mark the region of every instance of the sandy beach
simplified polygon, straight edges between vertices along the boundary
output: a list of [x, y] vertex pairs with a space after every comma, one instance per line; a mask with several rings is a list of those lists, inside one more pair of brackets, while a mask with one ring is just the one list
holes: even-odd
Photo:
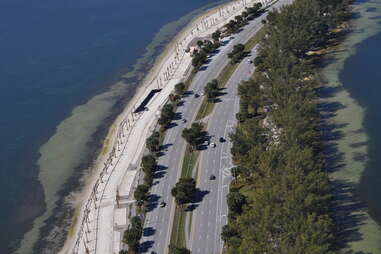
[[[104, 142], [102, 151], [91, 170], [92, 174], [84, 179], [85, 187], [81, 193], [77, 195], [75, 203], [79, 204], [70, 235], [60, 253], [85, 253], [86, 248], [92, 251], [96, 249], [98, 253], [117, 253], [120, 248], [120, 239], [123, 232], [123, 227], [126, 223], [126, 208], [115, 209], [115, 199], [117, 190], [121, 197], [129, 197], [135, 184], [134, 180], [138, 172], [139, 161], [144, 151], [145, 140], [153, 130], [161, 107], [166, 103], [168, 96], [173, 90], [175, 84], [184, 80], [190, 72], [191, 58], [185, 51], [190, 41], [196, 37], [205, 37], [224, 25], [231, 18], [238, 14], [247, 6], [259, 1], [247, 0], [240, 0], [223, 4], [208, 11], [196, 18], [177, 35], [156, 60], [154, 66], [136, 91], [135, 95], [110, 127], [107, 137]], [[156, 94], [147, 105], [148, 111], [133, 113], [140, 104], [153, 89], [162, 89], [160, 93]]]

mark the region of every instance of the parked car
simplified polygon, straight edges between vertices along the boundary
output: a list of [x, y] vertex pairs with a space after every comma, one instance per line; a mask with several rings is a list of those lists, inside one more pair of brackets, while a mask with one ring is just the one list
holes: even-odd
[[216, 146], [216, 144], [215, 143], [211, 143], [210, 146], [210, 147], [215, 148]]
[[160, 204], [160, 208], [161, 206], [162, 208], [166, 206], [166, 204], [163, 200]]
[[216, 176], [212, 174], [209, 179], [211, 180], [215, 180], [216, 178]]

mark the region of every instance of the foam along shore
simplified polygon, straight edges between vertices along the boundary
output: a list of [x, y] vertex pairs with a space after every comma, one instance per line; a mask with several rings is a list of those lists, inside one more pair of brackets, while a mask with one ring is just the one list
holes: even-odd
[[[195, 19], [182, 31], [176, 37], [168, 46], [145, 79], [130, 102], [112, 125], [107, 138], [108, 142], [104, 144], [104, 151], [98, 159], [92, 175], [81, 196], [85, 198], [82, 202], [76, 225], [74, 226], [71, 238], [67, 239], [61, 253], [86, 253], [86, 250], [95, 250], [99, 253], [118, 253], [120, 249], [121, 239], [126, 223], [127, 204], [124, 203], [131, 194], [134, 186], [134, 180], [138, 172], [139, 161], [144, 150], [145, 141], [152, 131], [157, 120], [160, 109], [166, 102], [169, 95], [174, 90], [174, 85], [183, 80], [191, 71], [191, 56], [185, 52], [189, 43], [196, 37], [204, 37], [212, 33], [225, 24], [232, 18], [242, 12], [246, 6], [251, 6], [258, 1], [265, 5], [271, 2], [266, 0], [240, 0], [228, 3], [212, 9]], [[160, 93], [156, 94], [146, 106], [149, 110], [137, 113], [133, 113], [138, 106], [153, 89], [162, 89]], [[121, 198], [120, 208], [116, 210], [116, 198], [117, 192]]]

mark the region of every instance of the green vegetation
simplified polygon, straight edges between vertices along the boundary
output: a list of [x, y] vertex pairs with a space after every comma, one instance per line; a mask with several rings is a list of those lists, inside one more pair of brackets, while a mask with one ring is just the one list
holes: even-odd
[[124, 233], [123, 238], [123, 242], [128, 245], [129, 249], [129, 253], [133, 254], [138, 253], [139, 246], [139, 242], [142, 236], [143, 230], [143, 225], [141, 220], [140, 217], [136, 216], [130, 219], [131, 223], [128, 228]]
[[157, 153], [159, 151], [160, 139], [160, 133], [156, 131], [148, 138], [147, 138], [146, 142], [146, 146], [148, 150], [152, 153]]
[[194, 122], [196, 123], [192, 123], [191, 128], [184, 128], [182, 132], [182, 136], [191, 147], [191, 150], [197, 149], [197, 145], [199, 144], [203, 133], [203, 129], [204, 127], [202, 123]]
[[173, 245], [170, 245], [169, 248], [169, 254], [191, 254], [191, 252], [187, 249], [182, 247], [178, 247]]
[[218, 30], [216, 31], [212, 34], [212, 38], [214, 42], [219, 42], [219, 41], [221, 37], [221, 32], [222, 31]]
[[185, 229], [186, 217], [187, 215], [183, 208], [176, 206], [175, 211], [173, 222], [173, 226], [172, 227], [170, 244], [174, 246], [182, 246], [182, 247], [186, 246], [185, 239]]
[[186, 204], [191, 202], [196, 189], [196, 182], [193, 178], [189, 177], [181, 178], [179, 180], [171, 191], [171, 193], [174, 197], [177, 205], [175, 211], [174, 219], [172, 228], [171, 239], [171, 243], [172, 247], [176, 246], [181, 249], [170, 250], [170, 253], [183, 253], [181, 252], [174, 252], [184, 249], [185, 243], [185, 226], [187, 213], [185, 212], [184, 208]]
[[175, 93], [178, 95], [182, 96], [184, 93], [186, 89], [186, 87], [184, 83], [182, 82], [181, 82], [175, 85]]
[[192, 201], [194, 192], [195, 192], [196, 186], [196, 181], [192, 178], [180, 178], [173, 189], [171, 191], [172, 196], [174, 197], [177, 204], [177, 205], [182, 206]]
[[[192, 66], [194, 67], [193, 72], [197, 72], [200, 68], [206, 61], [208, 56], [209, 55], [217, 49], [220, 45], [219, 40], [215, 40], [214, 42], [207, 40], [201, 41], [201, 40], [197, 42], [197, 44], [199, 49], [194, 51], [192, 54], [193, 57], [192, 62]], [[217, 34], [215, 34], [214, 37], [217, 38]]]
[[219, 94], [220, 88], [219, 90], [218, 81], [215, 79], [208, 83], [207, 83], [205, 87], [204, 88], [204, 92], [208, 102], [215, 102], [216, 99]]
[[143, 184], [144, 185], [138, 185], [134, 193], [134, 197], [138, 204], [139, 205], [143, 204], [147, 199], [148, 197], [149, 188], [151, 188], [147, 185]]
[[[183, 137], [187, 139], [188, 144], [185, 153], [182, 167], [181, 178], [188, 178], [192, 176], [192, 171], [195, 167], [200, 152], [197, 149], [197, 137], [201, 137], [201, 133], [198, 135], [192, 134], [192, 130], [183, 131]], [[185, 230], [186, 212], [178, 206], [175, 211], [174, 220], [171, 237], [171, 244], [182, 247], [185, 246]], [[215, 84], [209, 85], [210, 91], [215, 91], [223, 88], [236, 69], [238, 64], [226, 65], [216, 80], [211, 82]], [[207, 54], [197, 55], [198, 51], [197, 51], [193, 58], [194, 71], [192, 72], [190, 77], [185, 84], [187, 88], [199, 69], [207, 58]], [[212, 112], [214, 106], [214, 102], [211, 102], [205, 97], [195, 119], [200, 120]], [[263, 36], [263, 32], [258, 32], [245, 46], [245, 50], [251, 50], [259, 41], [259, 36]], [[215, 46], [222, 36], [222, 32], [218, 31], [212, 34], [212, 36]], [[205, 42], [199, 41], [198, 46], [202, 48]], [[209, 97], [214, 97], [215, 93], [211, 92]], [[208, 91], [204, 91], [207, 95]], [[202, 127], [199, 131], [201, 132]], [[217, 84], [217, 87], [214, 85]]]
[[159, 118], [158, 122], [164, 129], [168, 128], [175, 114], [173, 105], [168, 103], [164, 105], [162, 109], [160, 118]]
[[[227, 64], [217, 78], [216, 80], [218, 81], [219, 89], [224, 88], [227, 82], [238, 67], [238, 64]], [[206, 99], [204, 99], [196, 116], [196, 121], [200, 120], [204, 118], [210, 114], [213, 111], [214, 107], [214, 102], [210, 102]], [[256, 33], [256, 35], [251, 38], [245, 45], [245, 51], [250, 52], [259, 42], [264, 35], [264, 30], [262, 29]]]
[[246, 10], [241, 13], [241, 15], [237, 15], [234, 19], [229, 21], [224, 27], [226, 31], [227, 34], [233, 34], [238, 32], [241, 28], [247, 24], [249, 20], [252, 20], [257, 17], [263, 12], [261, 3], [256, 3], [251, 7], [247, 7]]
[[233, 65], [238, 63], [246, 56], [245, 47], [243, 44], [236, 44], [238, 45], [234, 45], [232, 52], [228, 53], [228, 57], [232, 60], [231, 61], [230, 63]]
[[221, 236], [225, 243], [225, 252], [234, 254], [247, 253], [256, 254], [269, 253], [331, 254], [336, 252], [333, 222], [330, 216], [331, 195], [328, 176], [325, 172], [320, 140], [320, 118], [316, 105], [317, 97], [315, 90], [318, 84], [314, 77], [316, 70], [317, 57], [308, 55], [308, 51], [323, 49], [335, 35], [332, 30], [344, 21], [347, 17], [345, 0], [296, 0], [291, 5], [269, 13], [264, 30], [266, 36], [261, 39], [259, 56], [255, 63], [258, 67], [251, 80], [240, 85], [238, 91], [241, 99], [240, 112], [237, 116], [239, 124], [235, 132], [230, 136], [233, 143], [231, 151], [236, 167], [232, 169], [234, 179], [228, 196], [229, 216], [229, 224], [223, 227]]
[[197, 150], [193, 150], [190, 145], [187, 145], [183, 161], [182, 169], [181, 173], [181, 177], [188, 177], [192, 176], [192, 172], [195, 166], [198, 159], [199, 153], [199, 151]]

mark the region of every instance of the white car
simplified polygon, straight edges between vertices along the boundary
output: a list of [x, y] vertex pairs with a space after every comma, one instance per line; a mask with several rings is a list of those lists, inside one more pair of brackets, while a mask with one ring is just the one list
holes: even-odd
[[215, 148], [216, 146], [216, 144], [215, 143], [211, 143], [210, 146], [210, 147]]

